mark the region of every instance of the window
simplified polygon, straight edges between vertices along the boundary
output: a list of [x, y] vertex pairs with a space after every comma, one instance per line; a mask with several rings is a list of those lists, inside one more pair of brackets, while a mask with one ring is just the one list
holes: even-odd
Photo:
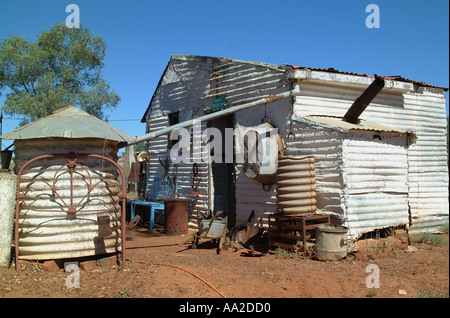
[[[180, 114], [178, 110], [177, 112], [171, 113], [168, 116], [168, 125], [171, 126], [178, 124], [180, 121]], [[170, 149], [179, 141], [175, 140], [171, 140], [170, 137], [170, 132], [168, 135], [168, 149]], [[178, 139], [182, 138], [179, 135]]]

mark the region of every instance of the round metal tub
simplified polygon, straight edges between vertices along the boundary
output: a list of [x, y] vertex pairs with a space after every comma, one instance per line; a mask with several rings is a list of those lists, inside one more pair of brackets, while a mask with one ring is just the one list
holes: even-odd
[[171, 198], [164, 200], [165, 226], [165, 234], [172, 235], [188, 234], [188, 199], [184, 198]]
[[347, 248], [347, 236], [348, 228], [346, 227], [327, 224], [321, 224], [316, 226], [316, 259], [321, 260], [340, 260], [346, 256], [348, 251]]

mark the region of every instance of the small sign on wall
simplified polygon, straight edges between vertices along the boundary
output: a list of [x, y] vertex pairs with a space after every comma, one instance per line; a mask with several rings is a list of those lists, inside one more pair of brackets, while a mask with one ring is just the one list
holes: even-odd
[[214, 98], [212, 98], [212, 111], [218, 111], [226, 108], [226, 95], [224, 95]]

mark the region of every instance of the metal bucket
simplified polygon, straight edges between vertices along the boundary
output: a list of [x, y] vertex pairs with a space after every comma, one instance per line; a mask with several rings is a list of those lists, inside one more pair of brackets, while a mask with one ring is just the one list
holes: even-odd
[[188, 234], [188, 199], [184, 198], [170, 198], [170, 199], [164, 199], [165, 228], [165, 234], [172, 235]]
[[326, 224], [322, 224], [316, 226], [316, 259], [325, 261], [328, 260], [340, 260], [346, 256], [348, 252], [347, 247], [347, 236], [348, 228], [346, 227]]

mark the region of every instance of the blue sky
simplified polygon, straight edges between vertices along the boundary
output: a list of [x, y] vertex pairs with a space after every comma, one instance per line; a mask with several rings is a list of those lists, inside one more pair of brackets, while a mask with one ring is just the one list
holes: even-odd
[[[287, 0], [283, 1], [217, 0], [150, 1], [136, 0], [123, 1], [109, 0], [69, 0], [10, 1], [0, 0], [0, 40], [14, 33], [34, 41], [40, 32], [48, 29], [58, 22], [64, 23], [68, 14], [64, 11], [67, 5], [73, 3], [79, 6], [81, 23], [94, 33], [102, 36], [107, 46], [104, 73], [104, 78], [121, 97], [121, 101], [117, 108], [109, 113], [110, 123], [132, 135], [141, 135], [145, 133], [145, 125], [140, 122], [171, 54], [187, 54], [224, 57], [262, 62], [324, 68], [331, 67], [343, 71], [383, 75], [396, 75], [449, 88], [449, 4], [448, 0], [414, 1], [349, 0], [345, 1], [325, 0], [313, 1]], [[372, 3], [378, 5], [380, 12], [380, 28], [367, 28], [365, 23], [367, 15], [366, 6]], [[4, 119], [2, 130], [4, 134], [18, 127], [18, 120]], [[5, 100], [4, 95], [0, 100], [0, 107]], [[9, 141], [4, 141], [3, 146], [7, 146]]]

